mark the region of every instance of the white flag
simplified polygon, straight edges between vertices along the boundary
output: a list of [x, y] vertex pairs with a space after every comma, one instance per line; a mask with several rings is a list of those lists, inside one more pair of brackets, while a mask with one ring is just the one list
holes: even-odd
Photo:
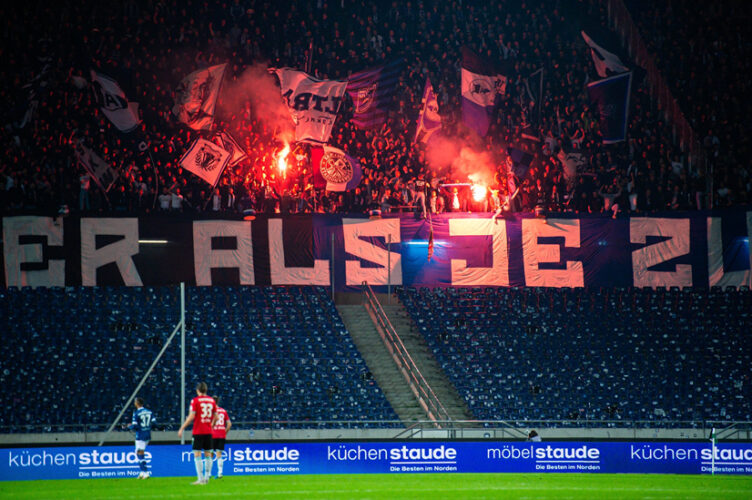
[[106, 193], [111, 187], [119, 176], [118, 170], [114, 168], [90, 149], [83, 145], [81, 141], [75, 142], [75, 154], [78, 161], [102, 190]]
[[193, 72], [186, 76], [181, 82], [176, 90], [175, 101], [172, 111], [179, 120], [195, 130], [210, 130], [213, 124], [216, 103], [224, 74], [227, 64], [221, 64]]
[[223, 171], [230, 161], [230, 153], [220, 146], [202, 138], [198, 138], [183, 156], [180, 161], [180, 166], [184, 169], [189, 171], [199, 177], [212, 186], [216, 185]]
[[590, 49], [591, 53], [598, 75], [603, 78], [616, 74], [629, 71], [629, 69], [625, 66], [617, 55], [606, 50], [593, 41], [584, 31], [581, 31], [581, 35]]
[[91, 76], [94, 88], [102, 111], [109, 120], [122, 132], [129, 132], [135, 129], [140, 122], [138, 115], [138, 103], [133, 102], [129, 102], [124, 93], [116, 81], [101, 73], [91, 70]]
[[247, 153], [245, 151], [229, 133], [224, 131], [219, 131], [214, 137], [214, 142], [230, 153], [229, 166], [234, 166], [248, 157]]
[[274, 70], [280, 81], [281, 91], [283, 99], [287, 105], [296, 126], [296, 142], [326, 143], [329, 139], [332, 128], [346, 89], [347, 82], [315, 79], [306, 73], [288, 68], [282, 68]]

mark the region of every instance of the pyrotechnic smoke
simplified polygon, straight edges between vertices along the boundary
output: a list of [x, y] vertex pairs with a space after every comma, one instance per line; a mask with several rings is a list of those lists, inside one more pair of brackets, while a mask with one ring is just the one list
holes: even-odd
[[268, 130], [276, 131], [276, 138], [286, 143], [294, 141], [294, 125], [289, 112], [281, 97], [279, 87], [274, 76], [268, 72], [266, 63], [258, 63], [248, 67], [236, 80], [226, 81], [222, 93], [222, 101], [227, 108], [238, 110], [245, 106], [246, 102], [250, 102], [252, 114], [259, 123], [265, 124]]
[[456, 137], [438, 136], [429, 142], [426, 152], [426, 160], [434, 175], [443, 176], [449, 176], [454, 180], [461, 182], [469, 181], [486, 186], [494, 185], [495, 174], [499, 164], [504, 165], [493, 153], [485, 150], [465, 138]]
[[486, 186], [491, 185], [494, 181], [494, 176], [496, 168], [496, 164], [490, 152], [486, 151], [475, 151], [467, 147], [460, 149], [460, 155], [452, 162], [452, 171], [455, 177], [460, 180], [466, 178], [472, 182]]
[[430, 168], [434, 174], [439, 175], [443, 174], [451, 165], [454, 158], [458, 157], [462, 146], [459, 140], [454, 138], [441, 135], [437, 135], [428, 143], [426, 151], [426, 160]]

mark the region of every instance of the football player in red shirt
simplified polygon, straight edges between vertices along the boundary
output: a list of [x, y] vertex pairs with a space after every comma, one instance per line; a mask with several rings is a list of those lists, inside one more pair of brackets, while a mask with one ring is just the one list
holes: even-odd
[[[219, 407], [220, 397], [215, 395], [214, 398], [217, 405], [216, 415], [214, 423], [212, 427], [212, 439], [214, 454], [213, 458], [217, 463], [217, 479], [223, 478], [224, 447], [225, 449], [226, 436], [232, 425], [227, 412], [224, 408]], [[209, 476], [211, 476], [211, 467], [209, 470]]]
[[[186, 427], [193, 422], [192, 435], [192, 448], [194, 452], [195, 465], [198, 479], [191, 484], [198, 485], [208, 484], [210, 472], [212, 465], [212, 428], [215, 422], [217, 406], [213, 398], [207, 395], [208, 389], [205, 382], [200, 382], [196, 388], [197, 396], [191, 400], [189, 415], [178, 431], [178, 436], [181, 437]], [[201, 454], [202, 450], [204, 455], [203, 460]]]

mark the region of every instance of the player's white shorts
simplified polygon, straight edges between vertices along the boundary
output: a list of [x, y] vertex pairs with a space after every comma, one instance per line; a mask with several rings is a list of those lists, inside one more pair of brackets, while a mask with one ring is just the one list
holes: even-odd
[[136, 440], [135, 443], [135, 447], [136, 451], [143, 450], [145, 450], [146, 446], [148, 443], [148, 441], [138, 440]]

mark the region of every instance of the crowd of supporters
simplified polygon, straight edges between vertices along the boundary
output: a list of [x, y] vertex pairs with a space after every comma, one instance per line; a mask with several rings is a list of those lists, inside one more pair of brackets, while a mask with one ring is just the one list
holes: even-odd
[[[735, 106], [717, 107], [718, 82], [691, 77], [701, 59], [728, 69], [733, 47], [716, 63], [719, 50], [703, 49], [701, 36], [678, 71], [691, 75], [675, 83], [677, 94], [691, 86], [697, 117], [693, 124], [709, 139], [708, 152], [719, 157], [712, 172], [672, 144], [670, 128], [652, 103], [645, 84], [637, 81], [632, 92], [627, 142], [603, 146], [599, 131], [597, 111], [588, 101], [584, 85], [596, 77], [589, 51], [578, 33], [585, 20], [607, 26], [605, 9], [598, 0], [518, 1], [481, 2], [476, 0], [366, 2], [362, 0], [311, 1], [234, 0], [217, 3], [186, 0], [55, 3], [36, 1], [0, 7], [4, 17], [0, 92], [7, 108], [0, 138], [5, 153], [0, 161], [1, 213], [77, 211], [138, 213], [163, 211], [237, 213], [250, 209], [260, 212], [340, 212], [400, 209], [413, 206], [424, 182], [435, 210], [488, 210], [491, 198], [473, 205], [468, 190], [459, 189], [456, 203], [453, 190], [441, 188], [442, 183], [466, 183], [466, 172], [432, 168], [426, 158], [425, 145], [412, 143], [425, 79], [429, 76], [438, 94], [444, 132], [490, 154], [497, 174], [488, 187], [506, 195], [506, 147], [517, 147], [536, 155], [512, 209], [531, 210], [538, 205], [552, 211], [619, 213], [707, 208], [711, 199], [707, 186], [713, 186], [713, 207], [750, 203], [752, 187], [743, 123]], [[303, 156], [282, 176], [274, 158], [282, 146], [278, 133], [252, 101], [219, 100], [215, 128], [230, 131], [250, 157], [224, 173], [216, 190], [178, 166], [179, 160], [198, 133], [181, 124], [171, 112], [175, 88], [185, 75], [201, 67], [228, 61], [227, 82], [239, 82], [250, 65], [303, 68], [310, 55], [312, 71], [319, 78], [345, 80], [350, 73], [402, 57], [405, 62], [394, 107], [383, 127], [364, 131], [351, 124], [352, 105], [344, 104], [329, 142], [361, 161], [364, 177], [357, 189], [342, 193], [311, 189], [311, 166]], [[463, 44], [513, 70], [487, 137], [471, 139], [461, 120], [460, 67]], [[120, 134], [100, 111], [86, 84], [90, 67], [115, 72], [130, 101], [138, 102], [142, 120], [138, 131]], [[105, 195], [75, 160], [72, 143], [80, 139], [119, 171], [119, 178]], [[521, 135], [532, 105], [524, 88], [524, 78], [543, 67], [543, 98], [538, 100], [537, 142], [524, 141]], [[562, 149], [581, 152], [587, 161], [575, 177], [565, 177], [556, 153]], [[662, 42], [688, 43], [684, 26], [671, 26]], [[725, 71], [729, 94], [745, 73]], [[725, 26], [717, 23], [699, 32], [711, 40]], [[715, 109], [723, 126], [710, 128]], [[670, 73], [677, 61], [660, 59]]]
[[627, 5], [650, 51], [654, 56], [671, 90], [700, 140], [714, 177], [714, 195], [721, 206], [740, 202], [749, 201], [749, 185], [752, 173], [748, 159], [752, 153], [752, 145], [748, 131], [752, 125], [752, 107], [746, 97], [752, 90], [752, 82], [744, 76], [750, 73], [752, 62], [752, 42], [748, 27], [752, 21], [752, 11], [747, 3], [740, 1], [718, 2], [684, 1], [659, 4], [642, 0], [629, 0]]

